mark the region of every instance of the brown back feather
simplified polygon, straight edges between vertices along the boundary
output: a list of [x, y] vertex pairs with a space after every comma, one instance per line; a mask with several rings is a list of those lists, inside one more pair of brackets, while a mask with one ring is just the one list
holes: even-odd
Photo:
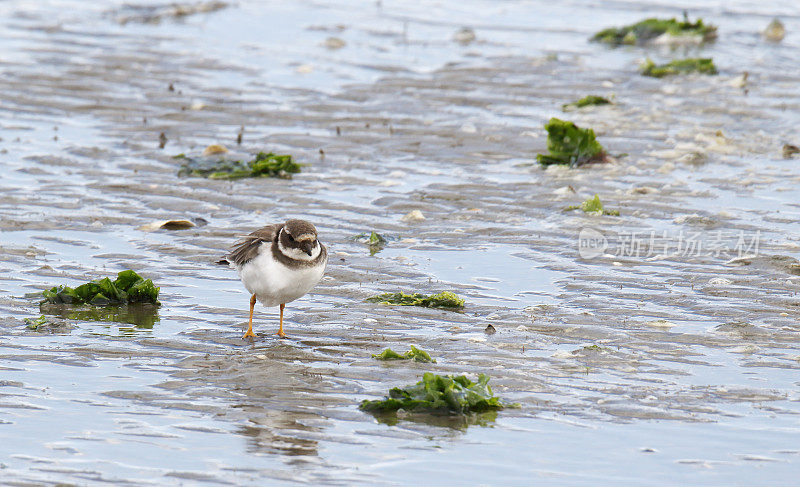
[[227, 258], [237, 265], [241, 266], [258, 256], [259, 250], [262, 243], [271, 243], [276, 237], [280, 229], [284, 225], [280, 224], [271, 224], [257, 230], [242, 238], [239, 242], [234, 245], [233, 249]]

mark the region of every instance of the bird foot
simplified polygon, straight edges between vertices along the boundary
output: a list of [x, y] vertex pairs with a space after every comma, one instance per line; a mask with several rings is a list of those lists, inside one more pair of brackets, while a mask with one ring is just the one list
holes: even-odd
[[249, 330], [243, 335], [242, 339], [251, 338], [255, 338], [256, 335], [251, 331], [253, 330]]
[[276, 334], [277, 336], [282, 339], [288, 339], [288, 337], [284, 332], [280, 331], [277, 333]]

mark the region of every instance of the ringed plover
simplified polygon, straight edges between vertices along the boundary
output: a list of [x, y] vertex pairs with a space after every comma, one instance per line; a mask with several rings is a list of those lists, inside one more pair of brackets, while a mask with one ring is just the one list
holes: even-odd
[[286, 338], [282, 324], [285, 304], [295, 300], [309, 292], [322, 278], [327, 262], [327, 252], [325, 247], [317, 238], [316, 228], [309, 222], [297, 219], [289, 219], [286, 223], [270, 224], [251, 233], [240, 240], [226, 259], [232, 268], [236, 269], [246, 289], [251, 295], [249, 324], [248, 329], [243, 338], [254, 337], [252, 325], [254, 307], [257, 300], [267, 307], [279, 306], [280, 314], [279, 337]]

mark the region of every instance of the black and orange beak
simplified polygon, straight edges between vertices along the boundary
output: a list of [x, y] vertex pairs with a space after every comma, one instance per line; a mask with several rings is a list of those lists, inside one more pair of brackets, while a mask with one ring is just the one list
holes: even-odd
[[311, 241], [303, 241], [300, 245], [300, 247], [304, 252], [310, 256], [312, 256], [312, 252], [315, 245], [315, 242]]

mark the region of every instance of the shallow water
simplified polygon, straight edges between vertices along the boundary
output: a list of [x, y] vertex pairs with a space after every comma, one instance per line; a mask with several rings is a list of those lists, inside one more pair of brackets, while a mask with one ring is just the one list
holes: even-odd
[[[248, 1], [176, 18], [168, 4], [109, 2], [99, 6], [59, 1], [0, 3], [0, 162], [0, 395], [0, 480], [3, 484], [236, 485], [302, 482], [318, 484], [520, 483], [675, 485], [786, 484], [797, 469], [800, 276], [792, 260], [800, 257], [797, 161], [781, 159], [781, 145], [797, 142], [800, 21], [793, 2], [610, 2], [443, 2], [426, 6], [338, 1], [297, 2], [276, 7]], [[240, 234], [290, 215], [314, 221], [332, 255], [327, 276], [314, 292], [287, 307], [288, 342], [274, 338], [276, 310], [258, 310], [255, 343], [242, 342], [248, 299], [234, 272], [213, 263]], [[361, 399], [381, 397], [390, 387], [414, 382], [426, 371], [491, 375], [496, 394], [521, 404], [482, 426], [449, 421], [382, 423], [356, 409]], [[653, 80], [634, 74], [645, 54], [666, 60], [668, 52], [605, 48], [585, 42], [593, 31], [654, 15], [679, 15], [683, 7], [720, 27], [720, 41], [700, 51], [716, 60], [720, 76]], [[131, 267], [162, 287], [155, 326], [52, 317], [55, 328], [30, 331], [22, 320], [40, 315], [32, 293], [60, 283], [73, 285]], [[197, 153], [212, 142], [234, 147], [242, 129], [242, 152], [269, 150], [291, 152], [307, 167], [292, 180], [223, 181], [177, 178], [174, 153]], [[593, 127], [618, 163], [575, 170], [540, 169], [532, 160], [546, 145], [542, 124], [553, 115]], [[468, 301], [464, 313], [376, 306], [363, 300], [381, 291], [433, 291], [452, 289]], [[369, 358], [387, 346], [403, 351], [412, 343], [432, 353], [438, 364], [380, 363]], [[189, 230], [146, 233], [137, 228], [154, 220], [198, 217], [210, 223]], [[559, 106], [589, 93], [616, 96], [616, 105], [562, 114]], [[620, 217], [598, 217], [562, 210], [597, 193]], [[599, 230], [607, 243], [604, 252], [583, 259], [578, 248], [581, 229]], [[789, 31], [782, 44], [767, 44], [756, 34], [777, 14]], [[352, 237], [371, 229], [394, 237], [375, 255]], [[476, 41], [462, 46], [451, 39], [463, 25], [475, 28]], [[744, 71], [749, 72], [747, 92], [730, 83]], [[424, 222], [401, 221], [414, 208], [424, 212]], [[347, 42], [340, 50], [323, 47], [328, 36]]]

